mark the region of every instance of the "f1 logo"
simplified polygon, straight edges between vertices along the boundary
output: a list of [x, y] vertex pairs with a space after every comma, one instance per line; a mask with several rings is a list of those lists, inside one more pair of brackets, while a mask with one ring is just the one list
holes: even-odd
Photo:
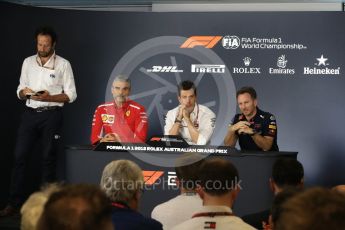
[[206, 48], [212, 48], [221, 40], [222, 36], [191, 36], [193, 37], [189, 37], [180, 47], [181, 48], [193, 48], [196, 46], [202, 46]]
[[152, 185], [165, 173], [162, 171], [143, 171], [143, 175], [144, 179], [146, 185]]

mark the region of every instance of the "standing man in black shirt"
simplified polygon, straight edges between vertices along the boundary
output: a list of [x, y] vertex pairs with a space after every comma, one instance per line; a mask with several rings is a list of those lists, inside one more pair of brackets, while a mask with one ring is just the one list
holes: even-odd
[[279, 151], [277, 144], [277, 126], [275, 117], [273, 114], [260, 110], [257, 106], [257, 95], [255, 89], [251, 87], [242, 87], [236, 94], [237, 101], [241, 114], [236, 114], [232, 122], [229, 126], [227, 134], [224, 140], [224, 145], [234, 147], [238, 139], [241, 150], [272, 151]]

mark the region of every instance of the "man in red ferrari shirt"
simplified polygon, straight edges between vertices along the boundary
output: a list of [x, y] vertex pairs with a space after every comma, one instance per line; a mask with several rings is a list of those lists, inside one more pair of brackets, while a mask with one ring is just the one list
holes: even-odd
[[114, 142], [133, 143], [144, 142], [146, 141], [148, 125], [146, 112], [143, 106], [129, 99], [128, 97], [130, 93], [131, 83], [127, 76], [120, 75], [115, 78], [112, 87], [112, 92], [114, 99], [114, 101], [99, 105], [96, 110], [93, 117], [91, 137], [91, 143], [94, 145], [100, 142]]

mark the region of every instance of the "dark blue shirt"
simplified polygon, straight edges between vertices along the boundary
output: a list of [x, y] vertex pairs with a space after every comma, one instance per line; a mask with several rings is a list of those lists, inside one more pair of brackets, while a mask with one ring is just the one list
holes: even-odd
[[126, 206], [126, 207], [123, 208], [115, 207], [112, 208], [112, 219], [114, 226], [115, 230], [139, 230], [137, 229], [144, 230], [162, 230], [162, 224], [159, 222], [153, 219], [144, 216], [138, 212], [134, 210], [133, 210]]
[[[257, 106], [257, 112], [252, 119], [248, 121], [251, 125], [250, 126], [255, 132], [263, 136], [269, 136], [274, 138], [272, 146], [269, 151], [279, 151], [277, 143], [277, 125], [275, 117], [273, 114], [260, 110]], [[257, 146], [251, 136], [247, 134], [240, 134], [236, 133], [239, 139], [239, 143], [241, 150], [245, 150], [262, 151], [262, 149]], [[232, 124], [235, 124], [240, 121], [247, 121], [246, 117], [242, 114], [236, 114], [233, 119]]]

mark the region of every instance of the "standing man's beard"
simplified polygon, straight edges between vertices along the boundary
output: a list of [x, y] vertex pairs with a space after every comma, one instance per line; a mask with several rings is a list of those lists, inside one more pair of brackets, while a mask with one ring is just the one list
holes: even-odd
[[44, 57], [44, 58], [49, 56], [50, 55], [54, 52], [54, 50], [50, 50], [49, 52], [42, 51], [38, 51], [39, 58], [40, 57]]

